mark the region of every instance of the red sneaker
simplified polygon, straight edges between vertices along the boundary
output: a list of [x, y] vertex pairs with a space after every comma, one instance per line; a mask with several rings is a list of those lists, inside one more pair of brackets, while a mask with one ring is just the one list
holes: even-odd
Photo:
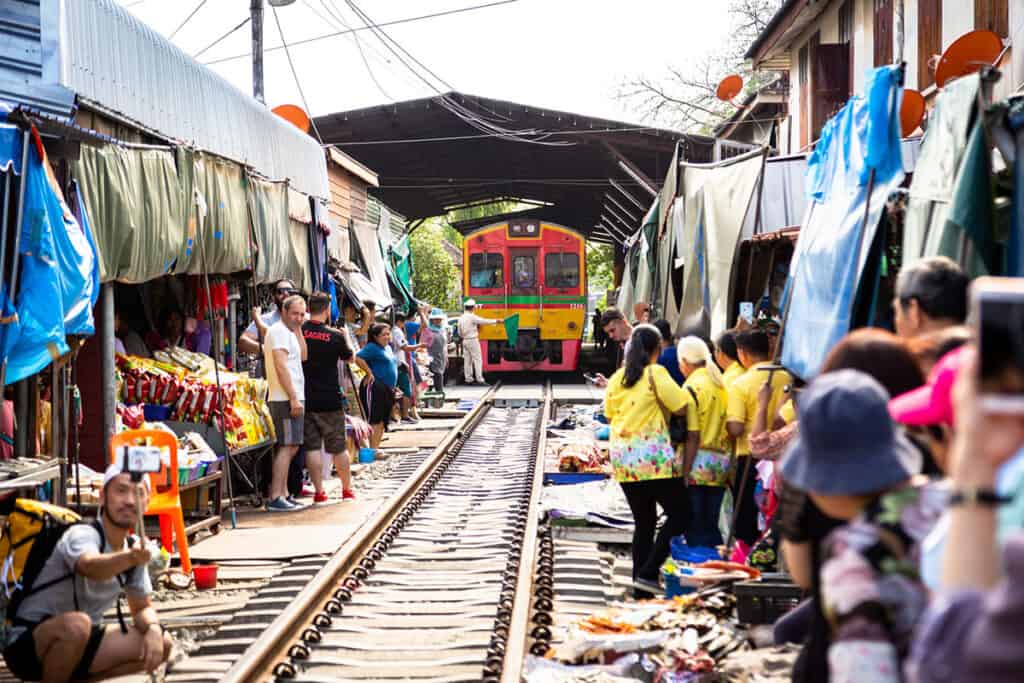
[[344, 489], [342, 495], [342, 500], [355, 500], [356, 496], [354, 492], [350, 489]]
[[307, 497], [315, 495], [315, 489], [311, 486], [307, 484], [304, 484], [301, 493], [301, 497]]
[[328, 496], [325, 491], [321, 491], [314, 494], [313, 500], [314, 504], [322, 503], [326, 503], [328, 500]]

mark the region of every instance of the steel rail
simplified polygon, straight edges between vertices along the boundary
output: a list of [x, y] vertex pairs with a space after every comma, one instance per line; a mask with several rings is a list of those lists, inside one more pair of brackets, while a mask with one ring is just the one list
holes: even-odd
[[445, 438], [409, 479], [394, 493], [381, 510], [363, 525], [334, 555], [296, 597], [294, 601], [283, 611], [220, 679], [222, 683], [244, 683], [273, 680], [275, 665], [289, 659], [289, 652], [298, 644], [316, 616], [321, 612], [342, 579], [355, 568], [366, 553], [422, 486], [435, 472], [453, 445], [469, 433], [490, 407], [501, 383], [497, 383]]
[[518, 577], [501, 678], [502, 683], [520, 683], [527, 650], [527, 644], [530, 633], [530, 617], [533, 605], [534, 573], [539, 542], [538, 531], [540, 520], [540, 509], [546, 449], [547, 431], [553, 405], [552, 381], [546, 380], [545, 391], [540, 420], [540, 430], [536, 455], [536, 463], [529, 504], [529, 511], [524, 532]]

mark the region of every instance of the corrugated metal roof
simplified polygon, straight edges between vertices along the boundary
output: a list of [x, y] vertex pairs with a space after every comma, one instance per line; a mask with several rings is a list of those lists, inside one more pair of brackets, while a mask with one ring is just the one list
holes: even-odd
[[34, 109], [66, 119], [72, 115], [75, 102], [74, 93], [57, 84], [60, 64], [57, 55], [57, 12], [42, 12], [42, 3], [49, 10], [53, 0], [0, 0], [0, 100], [27, 105]]
[[60, 33], [61, 83], [76, 92], [83, 102], [113, 112], [163, 136], [245, 163], [271, 179], [290, 179], [294, 188], [320, 198], [329, 197], [325, 156], [318, 142], [271, 112], [267, 107], [245, 94], [216, 73], [197, 62], [112, 0], [42, 0], [44, 4], [59, 1], [64, 20]]

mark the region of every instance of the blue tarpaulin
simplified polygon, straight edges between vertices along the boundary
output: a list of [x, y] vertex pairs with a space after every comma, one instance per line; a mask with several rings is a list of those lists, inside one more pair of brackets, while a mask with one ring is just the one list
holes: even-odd
[[[6, 383], [13, 383], [42, 370], [53, 360], [68, 352], [65, 336], [69, 334], [89, 335], [94, 332], [92, 312], [99, 290], [96, 251], [86, 222], [80, 223], [62, 199], [49, 167], [40, 157], [34, 146], [30, 146], [26, 176], [24, 212], [20, 232], [20, 269], [16, 306], [11, 306], [6, 289], [4, 295], [3, 353], [7, 364]], [[10, 137], [21, 138], [21, 132], [13, 126], [0, 125], [0, 151], [18, 148], [10, 142]], [[10, 162], [0, 158], [0, 167]], [[20, 166], [20, 158], [13, 163]]]
[[807, 191], [811, 203], [795, 249], [788, 286], [792, 291], [783, 342], [782, 363], [799, 376], [809, 380], [818, 373], [827, 353], [849, 330], [858, 283], [887, 198], [904, 178], [899, 135], [899, 108], [902, 91], [900, 68], [888, 66], [874, 69], [869, 76], [866, 97], [854, 97], [825, 125], [818, 143], [808, 162]]

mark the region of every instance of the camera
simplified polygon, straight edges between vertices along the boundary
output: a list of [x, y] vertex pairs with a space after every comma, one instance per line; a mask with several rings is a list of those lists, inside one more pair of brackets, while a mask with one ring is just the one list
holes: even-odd
[[117, 453], [117, 464], [121, 465], [122, 471], [129, 473], [133, 481], [140, 481], [144, 474], [160, 472], [162, 465], [162, 452], [159, 447], [151, 446], [125, 446]]

